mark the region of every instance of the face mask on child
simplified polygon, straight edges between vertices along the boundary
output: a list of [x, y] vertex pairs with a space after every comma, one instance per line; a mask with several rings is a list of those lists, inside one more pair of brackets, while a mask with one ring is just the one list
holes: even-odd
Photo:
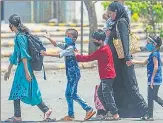
[[101, 44], [97, 42], [93, 42], [95, 46], [96, 45], [98, 48]]
[[73, 39], [69, 37], [65, 37], [65, 43], [68, 45], [72, 45], [74, 43]]
[[152, 52], [155, 48], [154, 44], [153, 43], [150, 43], [146, 44], [146, 49], [150, 52]]

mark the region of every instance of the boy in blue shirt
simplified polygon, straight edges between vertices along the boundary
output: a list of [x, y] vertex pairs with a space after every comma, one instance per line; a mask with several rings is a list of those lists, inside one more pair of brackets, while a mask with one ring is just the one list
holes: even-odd
[[67, 85], [65, 95], [67, 101], [68, 109], [68, 116], [66, 116], [60, 120], [69, 121], [75, 120], [74, 119], [74, 107], [73, 103], [74, 101], [78, 102], [81, 106], [86, 112], [86, 116], [85, 116], [84, 120], [88, 120], [89, 119], [96, 113], [93, 109], [93, 108], [88, 105], [82, 98], [80, 98], [77, 92], [78, 84], [79, 81], [81, 76], [80, 75], [80, 70], [77, 62], [75, 56], [74, 51], [76, 51], [75, 42], [76, 41], [78, 37], [78, 33], [77, 30], [73, 29], [68, 29], [66, 30], [65, 43], [61, 43], [57, 42], [51, 38], [49, 34], [46, 34], [45, 37], [56, 47], [58, 47], [62, 49], [63, 50], [59, 53], [48, 53], [44, 51], [41, 52], [41, 55], [46, 56], [58, 57], [59, 58], [65, 57], [66, 74], [67, 78]]
[[147, 43], [146, 45], [146, 49], [151, 53], [146, 61], [137, 61], [133, 60], [132, 62], [136, 64], [143, 64], [143, 65], [147, 64], [147, 69], [148, 85], [148, 113], [147, 117], [143, 117], [143, 120], [154, 120], [153, 117], [153, 107], [154, 105], [153, 100], [154, 100], [163, 107], [163, 100], [159, 97], [158, 96], [158, 91], [160, 86], [162, 82], [162, 65], [161, 56], [159, 51], [162, 44], [162, 41], [160, 37], [148, 37]]

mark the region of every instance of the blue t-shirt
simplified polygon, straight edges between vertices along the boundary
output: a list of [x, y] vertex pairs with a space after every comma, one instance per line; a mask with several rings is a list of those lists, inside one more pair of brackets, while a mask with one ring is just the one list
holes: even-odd
[[162, 65], [160, 52], [158, 50], [153, 52], [149, 55], [148, 61], [147, 68], [148, 84], [150, 84], [152, 75], [153, 74], [154, 66], [153, 57], [157, 58], [158, 62], [158, 69], [156, 74], [154, 78], [154, 85], [160, 85], [162, 82]]

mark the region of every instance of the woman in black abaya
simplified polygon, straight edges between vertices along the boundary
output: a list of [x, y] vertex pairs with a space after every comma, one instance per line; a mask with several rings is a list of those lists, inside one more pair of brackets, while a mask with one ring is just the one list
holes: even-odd
[[[147, 105], [144, 99], [140, 93], [139, 94], [139, 89], [135, 73], [134, 66], [131, 61], [132, 59], [132, 57], [130, 53], [129, 52], [129, 19], [126, 11], [125, 10], [124, 6], [118, 2], [112, 2], [108, 7], [108, 11], [110, 16], [114, 22], [114, 23], [110, 29], [110, 33], [108, 41], [108, 45], [109, 45], [112, 51], [113, 55], [116, 72], [117, 75], [113, 86], [114, 90], [114, 94], [117, 106], [118, 106], [120, 117], [141, 117], [147, 114]], [[116, 25], [117, 24], [118, 29], [122, 43], [124, 51], [125, 57], [124, 59], [119, 59], [117, 53], [113, 44], [113, 38], [117, 38], [117, 34]]]

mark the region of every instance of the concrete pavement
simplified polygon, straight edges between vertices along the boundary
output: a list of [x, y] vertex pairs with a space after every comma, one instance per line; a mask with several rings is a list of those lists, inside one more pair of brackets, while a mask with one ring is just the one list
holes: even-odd
[[[47, 81], [43, 80], [43, 75], [40, 71], [35, 73], [41, 90], [43, 99], [48, 106], [53, 109], [53, 112], [51, 116], [52, 118], [56, 117], [57, 119], [58, 120], [64, 116], [67, 115], [67, 106], [65, 96], [64, 97], [66, 83], [67, 83], [65, 74], [65, 70], [51, 70], [47, 71]], [[89, 69], [81, 70], [81, 78], [79, 82], [78, 91], [79, 95], [89, 104], [93, 107], [94, 107], [94, 102], [93, 100], [95, 84], [96, 85], [100, 83], [100, 81], [96, 67], [95, 69]], [[7, 81], [3, 81], [4, 73], [1, 74], [1, 120], [3, 121], [7, 118], [13, 116], [13, 103], [12, 101], [8, 101], [8, 98], [12, 84], [14, 74], [12, 71], [10, 79]], [[21, 103], [22, 111], [22, 117], [23, 121], [26, 121], [26, 123], [40, 123], [43, 117], [42, 113], [36, 106], [34, 107]], [[140, 68], [136, 68], [136, 73], [139, 86], [140, 92], [147, 101], [147, 87], [146, 68], [142, 67]], [[163, 121], [163, 108], [161, 107], [156, 103], [155, 104], [154, 112], [154, 116], [155, 120], [154, 123], [162, 123]], [[83, 122], [83, 118], [85, 117], [85, 111], [76, 103], [74, 103], [75, 115], [75, 119], [79, 121], [74, 121], [75, 123], [78, 122]], [[106, 121], [106, 123], [118, 123], [116, 122], [125, 123], [153, 123], [150, 121], [139, 121], [139, 119], [132, 118], [130, 119], [122, 119], [119, 121]], [[163, 86], [161, 86], [159, 91], [159, 95], [162, 99], [163, 97]], [[91, 123], [101, 123], [101, 121], [91, 121]], [[61, 123], [63, 122], [57, 121]], [[89, 121], [85, 122], [89, 123]]]

